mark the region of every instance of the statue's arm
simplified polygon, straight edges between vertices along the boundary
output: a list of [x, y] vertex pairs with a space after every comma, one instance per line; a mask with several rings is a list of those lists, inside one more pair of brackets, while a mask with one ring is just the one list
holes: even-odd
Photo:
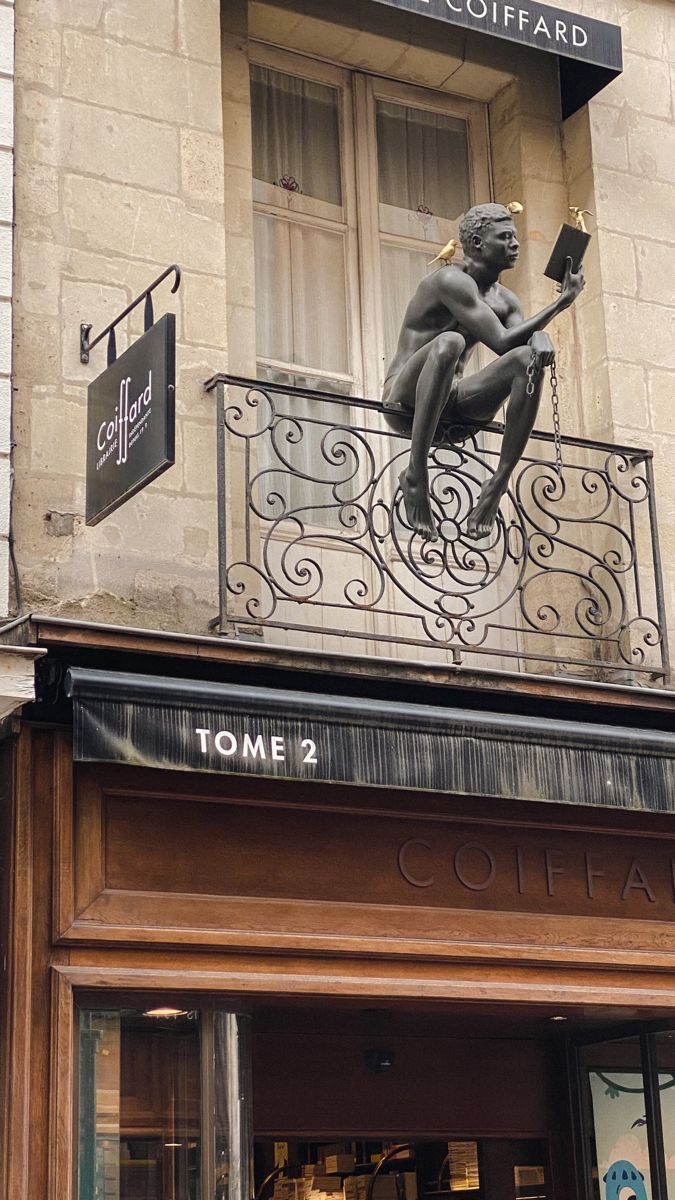
[[525, 320], [515, 297], [508, 317], [503, 324], [482, 298], [474, 281], [464, 272], [446, 273], [443, 285], [445, 291], [444, 302], [460, 324], [478, 341], [500, 356], [514, 348], [528, 344], [533, 335], [544, 329], [554, 317], [571, 305], [584, 286], [583, 268], [577, 275], [573, 274], [568, 266], [560, 294], [552, 303], [532, 317]]
[[519, 327], [523, 323], [525, 318], [518, 299], [513, 292], [504, 288], [510, 305], [508, 314], [504, 321], [504, 326], [508, 329], [514, 329]]

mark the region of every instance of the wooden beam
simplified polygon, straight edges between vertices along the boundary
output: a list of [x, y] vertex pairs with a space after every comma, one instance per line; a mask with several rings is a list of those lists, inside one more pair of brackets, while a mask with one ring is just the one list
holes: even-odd
[[47, 653], [47, 649], [25, 646], [0, 646], [0, 722], [25, 704], [35, 699], [35, 661]]

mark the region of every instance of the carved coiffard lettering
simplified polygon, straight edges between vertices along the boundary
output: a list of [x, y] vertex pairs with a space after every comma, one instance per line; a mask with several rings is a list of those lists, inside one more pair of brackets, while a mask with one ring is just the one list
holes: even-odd
[[605, 855], [587, 850], [563, 850], [555, 847], [527, 848], [516, 846], [498, 856], [489, 846], [477, 841], [464, 841], [445, 852], [440, 852], [426, 839], [412, 838], [402, 843], [398, 851], [398, 868], [405, 881], [414, 888], [431, 888], [449, 878], [467, 892], [484, 893], [495, 887], [501, 892], [511, 890], [521, 896], [563, 896], [566, 886], [578, 896], [583, 894], [588, 902], [618, 898], [623, 902], [639, 898], [651, 905], [659, 901], [675, 904], [675, 856], [667, 858], [669, 887], [667, 894], [661, 879], [660, 891], [649, 867], [637, 857], [628, 855], [624, 863], [612, 861], [611, 868]]

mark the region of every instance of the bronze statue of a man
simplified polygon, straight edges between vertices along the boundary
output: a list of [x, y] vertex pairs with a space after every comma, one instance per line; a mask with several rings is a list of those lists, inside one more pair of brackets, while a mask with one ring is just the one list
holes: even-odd
[[[499, 204], [485, 204], [470, 208], [458, 228], [465, 259], [457, 263], [447, 263], [422, 281], [407, 308], [397, 347], [384, 384], [383, 407], [397, 412], [414, 410], [409, 464], [399, 477], [407, 516], [412, 529], [432, 541], [439, 537], [429, 494], [428, 454], [441, 416], [458, 424], [477, 425], [490, 423], [508, 398], [501, 454], [495, 473], [484, 484], [476, 505], [467, 522], [466, 534], [477, 539], [490, 534], [512, 471], [524, 451], [538, 410], [544, 367], [553, 362], [554, 348], [544, 329], [555, 316], [573, 303], [585, 285], [582, 267], [575, 275], [570, 258], [558, 297], [538, 314], [525, 321], [516, 295], [499, 282], [501, 272], [515, 265], [520, 247], [511, 211]], [[482, 343], [500, 357], [466, 380], [463, 372], [476, 345]], [[528, 395], [528, 366], [535, 387]]]

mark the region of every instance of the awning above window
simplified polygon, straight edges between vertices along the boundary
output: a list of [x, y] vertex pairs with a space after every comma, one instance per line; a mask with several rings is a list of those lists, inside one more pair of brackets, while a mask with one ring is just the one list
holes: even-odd
[[620, 27], [607, 22], [529, 0], [435, 0], [374, 0], [379, 4], [418, 14], [445, 24], [536, 49], [558, 57], [559, 67], [562, 117], [566, 118], [574, 113], [622, 71], [622, 48]]
[[112, 762], [163, 769], [239, 774], [367, 787], [380, 787], [665, 812], [675, 812], [675, 738], [656, 731], [410, 704], [74, 668], [68, 672], [67, 689], [74, 702], [74, 756], [77, 761]]

